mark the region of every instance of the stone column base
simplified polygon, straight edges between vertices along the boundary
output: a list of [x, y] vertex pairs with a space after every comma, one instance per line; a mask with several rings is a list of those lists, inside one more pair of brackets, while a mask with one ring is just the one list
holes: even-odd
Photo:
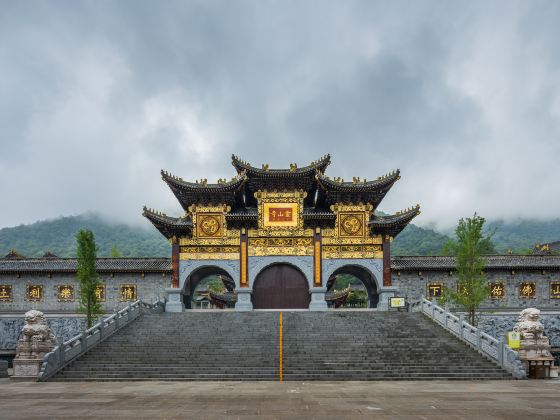
[[235, 307], [235, 311], [252, 311], [253, 307], [251, 299], [252, 292], [252, 288], [236, 288], [238, 298]]
[[174, 312], [172, 313], [182, 312], [185, 310], [185, 306], [182, 300], [182, 289], [178, 288], [166, 288], [167, 300], [165, 307], [165, 312]]
[[398, 293], [398, 289], [395, 287], [384, 287], [380, 289], [379, 294], [379, 303], [378, 301], [377, 309], [381, 311], [388, 311], [389, 309], [389, 302], [390, 298], [396, 296]]
[[309, 292], [311, 296], [311, 300], [309, 306], [309, 310], [314, 311], [328, 310], [327, 302], [325, 300], [325, 295], [327, 291], [327, 287], [312, 287]]
[[13, 360], [13, 374], [10, 379], [17, 380], [37, 381], [40, 370], [42, 363], [42, 359], [30, 358], [21, 358]]

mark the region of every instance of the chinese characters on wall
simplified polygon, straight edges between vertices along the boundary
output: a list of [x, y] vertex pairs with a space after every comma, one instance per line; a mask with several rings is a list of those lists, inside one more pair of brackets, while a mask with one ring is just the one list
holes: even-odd
[[43, 286], [41, 285], [28, 285], [26, 289], [26, 299], [29, 301], [38, 301], [42, 300], [43, 296]]
[[11, 302], [13, 299], [12, 286], [10, 285], [0, 285], [0, 302]]
[[500, 282], [496, 282], [498, 283], [489, 283], [490, 293], [490, 298], [493, 299], [503, 299], [505, 296], [505, 288], [504, 283]]
[[74, 287], [71, 285], [58, 285], [57, 288], [57, 298], [59, 302], [70, 302], [74, 301]]
[[428, 298], [438, 298], [443, 296], [443, 284], [441, 283], [428, 283], [427, 286], [427, 294]]
[[535, 283], [528, 282], [524, 282], [519, 284], [519, 296], [522, 298], [534, 298], [536, 294], [536, 287]]
[[136, 285], [130, 284], [125, 284], [120, 286], [120, 301], [135, 301], [137, 298], [137, 290]]

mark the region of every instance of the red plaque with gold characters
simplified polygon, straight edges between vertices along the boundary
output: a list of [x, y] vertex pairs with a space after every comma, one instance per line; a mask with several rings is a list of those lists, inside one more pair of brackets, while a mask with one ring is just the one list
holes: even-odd
[[120, 301], [135, 301], [137, 298], [137, 286], [133, 284], [124, 284], [120, 286]]
[[443, 296], [443, 284], [441, 283], [428, 283], [427, 286], [427, 294], [428, 298], [438, 298]]
[[268, 207], [268, 220], [271, 222], [291, 222], [294, 217], [291, 207]]
[[519, 296], [522, 298], [534, 298], [536, 294], [536, 287], [535, 283], [528, 282], [524, 282], [519, 284]]
[[41, 285], [28, 285], [26, 289], [26, 299], [29, 301], [38, 301], [42, 300], [43, 296], [43, 286]]
[[298, 223], [298, 203], [264, 203], [263, 209], [264, 211], [264, 226], [296, 227]]
[[71, 285], [58, 285], [57, 288], [57, 298], [59, 302], [72, 302], [74, 299], [74, 287]]
[[0, 285], [0, 302], [9, 302], [13, 300], [13, 292], [12, 285]]
[[501, 299], [505, 298], [505, 288], [504, 283], [500, 282], [495, 282], [497, 283], [489, 283], [490, 293], [490, 298], [493, 299]]
[[550, 283], [550, 298], [555, 299], [560, 299], [560, 282], [554, 282]]

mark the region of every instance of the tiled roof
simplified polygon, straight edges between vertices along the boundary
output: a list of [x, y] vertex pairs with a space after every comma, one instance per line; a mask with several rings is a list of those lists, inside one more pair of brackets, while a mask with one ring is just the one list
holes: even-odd
[[[0, 263], [0, 273], [53, 272], [63, 272], [72, 273], [76, 272], [77, 262], [76, 258], [29, 258], [17, 260], [1, 258]], [[560, 256], [556, 255], [493, 255], [487, 257], [487, 270], [534, 269], [546, 269], [555, 270], [560, 269]], [[97, 272], [171, 272], [171, 260], [167, 258], [150, 258], [97, 258]], [[392, 258], [391, 266], [393, 270], [412, 271], [444, 270], [446, 271], [455, 269], [455, 258], [446, 256], [402, 256]]]
[[543, 254], [560, 253], [560, 241], [554, 241], [556, 242], [552, 242], [543, 244], [536, 244], [534, 247], [534, 253], [539, 254]]
[[[513, 269], [560, 269], [560, 256], [548, 255], [492, 255], [486, 257], [486, 270]], [[455, 257], [443, 256], [403, 256], [392, 258], [391, 266], [393, 270], [400, 270], [404, 271], [411, 270], [451, 270], [455, 269]]]
[[250, 176], [274, 177], [278, 176], [285, 177], [310, 176], [315, 176], [316, 171], [323, 172], [330, 163], [330, 155], [328, 154], [304, 167], [299, 168], [295, 165], [289, 169], [269, 169], [267, 165], [263, 165], [262, 169], [253, 166], [247, 162], [232, 154], [232, 163], [238, 173], [246, 172]]
[[[13, 272], [63, 272], [74, 273], [77, 269], [77, 260], [74, 258], [51, 258], [47, 259], [41, 258], [15, 260], [11, 259], [0, 259], [0, 273]], [[97, 272], [171, 272], [171, 260], [168, 258], [97, 258]]]

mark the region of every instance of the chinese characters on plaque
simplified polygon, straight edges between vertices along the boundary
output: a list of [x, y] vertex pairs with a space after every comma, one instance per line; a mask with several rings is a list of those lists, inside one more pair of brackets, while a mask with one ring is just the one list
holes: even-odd
[[519, 284], [519, 296], [522, 298], [534, 298], [536, 294], [536, 287], [535, 283], [525, 282]]
[[12, 286], [10, 285], [0, 285], [0, 301], [3, 302], [8, 302], [13, 300]]
[[554, 282], [550, 283], [550, 298], [555, 299], [560, 299], [560, 282]]
[[270, 222], [291, 222], [293, 218], [292, 209], [288, 207], [270, 207], [269, 210], [269, 218], [268, 218]]
[[505, 288], [504, 283], [498, 282], [496, 283], [489, 283], [490, 293], [491, 300], [492, 299], [501, 299], [505, 298]]
[[26, 299], [30, 301], [38, 301], [42, 300], [43, 294], [43, 286], [41, 285], [28, 285], [26, 289]]
[[264, 203], [263, 208], [263, 226], [268, 227], [296, 227], [298, 223], [298, 203]]
[[427, 292], [428, 298], [437, 298], [442, 297], [443, 293], [443, 284], [441, 283], [428, 283], [427, 286]]
[[74, 299], [74, 287], [71, 285], [58, 285], [57, 288], [57, 298], [59, 302], [72, 302]]
[[105, 300], [105, 285], [99, 285], [101, 286], [97, 286], [95, 290], [95, 294], [97, 301], [102, 302], [106, 301]]
[[121, 285], [120, 288], [120, 301], [135, 301], [136, 299], [137, 293], [137, 289], [136, 285]]

